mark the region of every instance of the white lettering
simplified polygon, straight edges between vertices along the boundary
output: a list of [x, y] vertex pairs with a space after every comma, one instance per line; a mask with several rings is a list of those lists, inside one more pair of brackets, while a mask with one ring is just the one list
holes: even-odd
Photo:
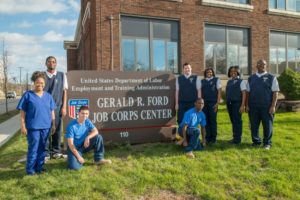
[[169, 102], [169, 100], [167, 96], [148, 96], [148, 98], [146, 99], [148, 99], [147, 103], [149, 103], [146, 105], [150, 106], [154, 106], [167, 105]]

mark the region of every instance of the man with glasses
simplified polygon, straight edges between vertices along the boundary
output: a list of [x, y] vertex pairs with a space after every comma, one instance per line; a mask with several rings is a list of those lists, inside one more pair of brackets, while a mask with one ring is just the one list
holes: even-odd
[[263, 140], [264, 149], [268, 150], [271, 148], [273, 131], [273, 122], [276, 104], [278, 96], [279, 89], [279, 85], [277, 80], [275, 76], [271, 74], [266, 71], [267, 66], [267, 62], [264, 60], [259, 60], [257, 63], [257, 72], [248, 78], [247, 91], [247, 96], [248, 104], [247, 109], [249, 116], [251, 128], [252, 142], [253, 142], [252, 146], [260, 146], [262, 142], [259, 134], [259, 130], [260, 122], [262, 122], [264, 135]]

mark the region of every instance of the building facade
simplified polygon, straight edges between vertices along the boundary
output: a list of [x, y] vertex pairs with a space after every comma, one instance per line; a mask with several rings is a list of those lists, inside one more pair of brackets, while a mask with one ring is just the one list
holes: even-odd
[[96, 70], [129, 71], [170, 71], [174, 73], [180, 73], [182, 64], [188, 62], [193, 66], [193, 72], [199, 75], [203, 75], [203, 70], [207, 67], [213, 67], [217, 75], [226, 80], [227, 69], [232, 65], [239, 65], [243, 75], [247, 76], [255, 71], [255, 64], [258, 59], [266, 59], [269, 63], [269, 71], [275, 74], [280, 74], [285, 68], [289, 67], [300, 73], [300, 0], [112, 0], [81, 0], [81, 13], [79, 18], [74, 41], [65, 41], [64, 46], [67, 51], [68, 70]]

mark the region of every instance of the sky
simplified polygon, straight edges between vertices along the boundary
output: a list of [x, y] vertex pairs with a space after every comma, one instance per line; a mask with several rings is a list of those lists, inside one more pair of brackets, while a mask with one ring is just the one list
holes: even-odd
[[75, 32], [80, 9], [80, 0], [0, 0], [0, 53], [2, 56], [3, 48], [3, 40], [5, 45], [5, 49], [8, 53], [8, 75], [11, 81], [15, 76], [19, 82], [21, 66], [22, 78], [22, 83], [26, 78], [26, 74], [28, 73], [30, 79], [31, 73], [38, 70], [41, 71], [46, 69], [45, 62], [46, 57], [51, 55], [57, 57], [57, 70], [66, 72], [67, 68], [66, 57], [66, 52], [63, 47], [63, 41], [68, 40], [74, 40]]

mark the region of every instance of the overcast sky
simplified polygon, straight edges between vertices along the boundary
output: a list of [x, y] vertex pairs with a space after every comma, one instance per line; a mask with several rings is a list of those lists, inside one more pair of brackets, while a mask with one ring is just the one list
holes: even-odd
[[9, 55], [8, 59], [9, 71], [8, 73], [10, 77], [17, 77], [19, 81], [19, 67], [22, 67], [22, 79], [24, 79], [27, 72], [31, 75], [32, 72], [38, 70], [45, 70], [45, 58], [50, 55], [56, 56], [58, 63], [58, 70], [66, 71], [66, 52], [63, 47], [63, 40], [73, 40], [74, 38], [80, 7], [80, 0], [0, 0], [0, 40], [1, 38], [0, 52], [2, 55], [2, 41], [5, 40], [5, 45]]

